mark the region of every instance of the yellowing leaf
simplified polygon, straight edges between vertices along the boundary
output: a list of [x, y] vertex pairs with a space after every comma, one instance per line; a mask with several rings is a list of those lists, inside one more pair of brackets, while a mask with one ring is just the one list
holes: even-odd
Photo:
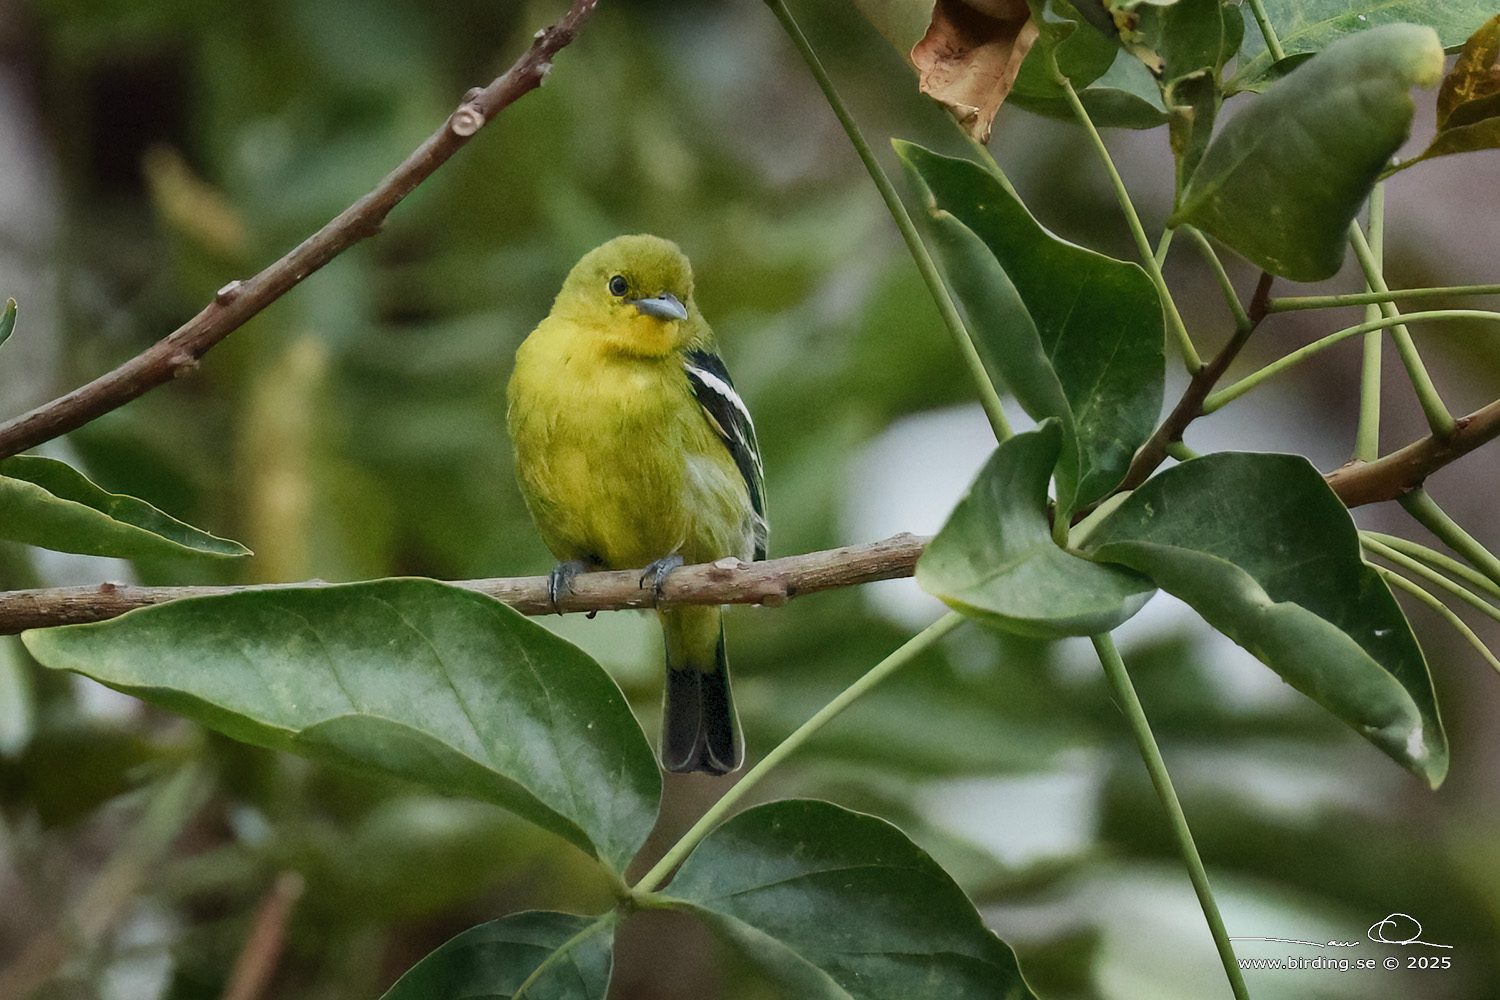
[[[1492, 100], [1500, 96], [1500, 65], [1496, 64], [1500, 51], [1500, 14], [1488, 21], [1467, 40], [1452, 69], [1444, 79], [1437, 98], [1437, 117], [1439, 131], [1468, 124], [1500, 114], [1500, 108]], [[1482, 114], [1472, 106], [1479, 101], [1487, 105]]]
[[1443, 80], [1436, 102], [1437, 133], [1423, 153], [1386, 172], [1391, 173], [1429, 159], [1464, 152], [1500, 148], [1500, 14], [1486, 22], [1466, 41], [1453, 68]]
[[911, 58], [919, 72], [921, 90], [943, 104], [975, 139], [984, 144], [990, 137], [993, 119], [1012, 88], [1023, 61], [1039, 33], [1023, 0], [937, 0], [928, 30], [911, 51]]

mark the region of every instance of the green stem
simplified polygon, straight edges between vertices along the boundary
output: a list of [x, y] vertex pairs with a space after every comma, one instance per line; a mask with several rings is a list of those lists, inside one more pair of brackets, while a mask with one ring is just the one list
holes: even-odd
[[1477, 635], [1450, 609], [1437, 598], [1418, 585], [1390, 569], [1375, 565], [1376, 570], [1389, 585], [1393, 585], [1403, 590], [1420, 600], [1442, 617], [1467, 641], [1474, 647], [1496, 672], [1500, 674], [1500, 662]]
[[1158, 268], [1164, 266], [1175, 231], [1169, 228], [1163, 231], [1158, 241], [1153, 257], [1154, 262]]
[[1203, 405], [1203, 413], [1212, 412], [1254, 388], [1262, 382], [1295, 366], [1314, 354], [1350, 337], [1376, 330], [1387, 328], [1398, 322], [1474, 320], [1500, 321], [1500, 312], [1477, 310], [1433, 310], [1435, 311], [1413, 313], [1396, 320], [1386, 317], [1352, 326], [1328, 335], [1283, 357], [1239, 381], [1208, 396]]
[[1356, 461], [1371, 462], [1379, 457], [1379, 439], [1383, 343], [1379, 332], [1371, 331], [1364, 335], [1362, 353], [1359, 415], [1352, 458]]
[[1475, 570], [1470, 566], [1409, 539], [1374, 531], [1361, 531], [1361, 538], [1370, 538], [1442, 572], [1461, 580], [1466, 584], [1489, 595], [1493, 599], [1500, 601], [1500, 584]]
[[1127, 720], [1153, 785], [1167, 814], [1170, 825], [1235, 997], [1239, 1000], [1248, 1000], [1249, 994], [1187, 821], [1149, 724], [1124, 664], [1110, 636], [1106, 633], [1092, 637], [1093, 644], [1118, 703]]
[[1157, 290], [1165, 315], [1167, 327], [1176, 340], [1189, 374], [1198, 374], [1203, 365], [1165, 280], [1162, 270], [1125, 185], [1115, 166], [1105, 145], [1070, 81], [1057, 70], [1054, 61], [1053, 72], [1068, 99], [1075, 116], [1084, 129], [1107, 174], [1130, 231], [1137, 245], [1141, 261]]
[[1166, 449], [1168, 455], [1179, 462], [1184, 462], [1199, 457], [1199, 453], [1183, 442], [1179, 440], [1168, 443]]
[[765, 0], [801, 55], [850, 140], [898, 227], [979, 394], [979, 400], [999, 441], [1011, 436], [1012, 432], [1002, 408], [1000, 398], [935, 264], [897, 192], [877, 160], [806, 37], [782, 0]]
[[1500, 294], [1500, 284], [1430, 287], [1330, 295], [1273, 298], [1269, 300], [1266, 307], [1268, 313], [1377, 304], [1383, 302], [1432, 298], [1495, 295]]
[[[1433, 434], [1439, 437], [1449, 437], [1456, 427], [1456, 422], [1443, 403], [1422, 361], [1405, 323], [1398, 323], [1390, 327], [1391, 337], [1404, 366]], [[1357, 222], [1351, 222], [1349, 229], [1349, 240], [1371, 289], [1377, 291], [1388, 291], [1382, 270]], [[1386, 319], [1397, 319], [1401, 315], [1394, 303], [1388, 301], [1378, 304]]]
[[1234, 319], [1236, 330], [1247, 329], [1253, 325], [1236, 292], [1222, 262], [1202, 232], [1195, 227], [1185, 224], [1177, 228], [1185, 232], [1192, 240], [1212, 270], [1226, 300], [1227, 305]]
[[[1377, 330], [1364, 335], [1361, 370], [1361, 383], [1359, 413], [1352, 459], [1366, 462], [1373, 461], [1379, 457], [1379, 431], [1382, 396], [1382, 336]], [[1376, 184], [1370, 195], [1368, 222], [1372, 255], [1378, 268], [1383, 267], [1384, 184]], [[1380, 317], [1379, 303], [1372, 303], [1366, 306], [1365, 319], [1371, 321]]]
[[925, 651], [966, 620], [958, 613], [951, 611], [902, 645], [827, 704], [757, 763], [716, 802], [704, 814], [635, 885], [633, 892], [637, 894], [652, 892], [660, 888], [668, 876], [692, 851], [764, 777], [839, 714], [885, 679]]
[[1446, 591], [1492, 619], [1500, 622], [1500, 610], [1462, 585], [1451, 580], [1424, 563], [1372, 538], [1362, 537], [1361, 544], [1369, 552], [1380, 557]]
[[1274, 61], [1279, 61], [1286, 57], [1276, 33], [1271, 25], [1263, 7], [1262, 0], [1247, 0], [1253, 15], [1260, 30], [1268, 50]]
[[1500, 586], [1500, 560], [1483, 545], [1470, 535], [1441, 509], [1425, 490], [1418, 488], [1399, 497], [1400, 504], [1409, 514], [1493, 582]]

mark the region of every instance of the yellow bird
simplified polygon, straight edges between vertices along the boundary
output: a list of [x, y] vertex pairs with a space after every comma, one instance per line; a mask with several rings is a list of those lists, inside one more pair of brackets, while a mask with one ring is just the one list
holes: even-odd
[[[541, 536], [560, 564], [551, 572], [552, 599], [560, 598], [574, 575], [587, 569], [643, 568], [642, 579], [658, 587], [675, 567], [733, 556], [746, 561], [765, 558], [767, 535], [763, 471], [753, 422], [716, 350], [713, 334], [694, 301], [691, 264], [675, 245], [652, 235], [618, 236], [584, 256], [570, 272], [548, 315], [520, 346], [508, 390], [507, 418], [520, 488]], [[740, 767], [743, 753], [730, 686], [720, 606], [691, 606], [659, 611], [667, 663], [660, 759], [667, 770], [727, 773]]]

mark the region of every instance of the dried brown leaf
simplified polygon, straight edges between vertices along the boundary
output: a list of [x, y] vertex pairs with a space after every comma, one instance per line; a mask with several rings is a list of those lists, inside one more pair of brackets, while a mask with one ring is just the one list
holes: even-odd
[[977, 141], [983, 143], [989, 140], [994, 117], [1012, 88], [1020, 66], [1039, 33], [1024, 0], [937, 0], [927, 32], [913, 48], [910, 56], [919, 72], [920, 90], [942, 103]]

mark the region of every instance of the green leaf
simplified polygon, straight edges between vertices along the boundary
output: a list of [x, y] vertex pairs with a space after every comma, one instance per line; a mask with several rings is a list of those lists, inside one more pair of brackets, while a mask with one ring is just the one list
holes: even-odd
[[1221, 96], [1217, 79], [1205, 71], [1176, 80], [1165, 88], [1164, 96], [1173, 109], [1169, 127], [1170, 144], [1177, 166], [1177, 190], [1181, 192], [1196, 170], [1211, 139], [1212, 131], [1220, 106]]
[[[1157, 79], [1145, 65], [1128, 53], [1120, 51], [1107, 71], [1079, 92], [1079, 97], [1093, 124], [1100, 128], [1126, 128], [1142, 130], [1158, 127], [1168, 120], [1168, 110], [1162, 101]], [[1057, 117], [1073, 119], [1074, 113], [1065, 98], [1058, 109]]]
[[1111, 68], [1119, 48], [1113, 39], [1084, 23], [1080, 13], [1063, 0], [1053, 0], [1039, 18], [1036, 12], [1042, 4], [1032, 3], [1033, 15], [1041, 32], [1018, 74], [1012, 94], [1045, 99], [1060, 99], [1063, 92], [1049, 68], [1049, 53], [1060, 71], [1080, 91]]
[[[1091, 28], [1084, 27], [1075, 33], [1088, 40], [1077, 45], [1092, 58], [1103, 55], [1102, 70], [1096, 73], [1092, 65], [1081, 75], [1090, 81], [1086, 87], [1071, 74], [1080, 99], [1095, 126], [1140, 129], [1155, 128], [1168, 120], [1168, 114], [1154, 77], [1139, 60], [1117, 48]], [[1008, 102], [1033, 113], [1072, 122], [1076, 119], [1071, 105], [1045, 69], [1043, 57], [1037, 53], [1038, 45], [1024, 62]]]
[[1048, 420], [1035, 431], [1016, 435], [1000, 445], [918, 562], [915, 578], [922, 587], [952, 607], [980, 621], [1009, 632], [1041, 638], [1088, 635], [1111, 630], [1133, 615], [1155, 591], [1150, 581], [1134, 573], [1082, 559], [1057, 546], [1051, 537], [1047, 508], [1047, 483], [1061, 446], [1058, 422]]
[[604, 1000], [612, 966], [614, 913], [595, 918], [551, 911], [527, 911], [475, 926], [444, 943], [411, 968], [383, 995], [382, 1000], [467, 1000], [516, 997], [524, 983], [527, 1000]]
[[394, 579], [318, 588], [277, 588], [186, 600], [138, 610], [111, 621], [23, 633], [27, 648], [45, 666], [75, 671], [249, 743], [402, 777], [432, 790], [497, 803], [565, 838], [622, 871], [653, 825], [661, 781], [649, 746], [614, 681], [580, 650], [498, 602], [466, 590], [429, 580]]
[[[1021, 67], [1008, 101], [1034, 113], [1072, 121], [1075, 115], [1052, 71], [1049, 56], [1054, 59], [1059, 70], [1073, 85], [1096, 127], [1152, 128], [1166, 121], [1166, 109], [1162, 106], [1153, 76], [1138, 60], [1121, 51], [1113, 31], [1108, 35], [1082, 22], [1081, 13], [1062, 0], [1054, 0], [1039, 22], [1041, 33]], [[1033, 4], [1034, 15], [1040, 4]]]
[[237, 542], [216, 537], [177, 520], [139, 499], [105, 492], [71, 467], [55, 460], [32, 456], [17, 456], [0, 461], [0, 538], [60, 551], [125, 558], [138, 558], [195, 554], [224, 557], [247, 556], [251, 551]]
[[982, 357], [1034, 419], [1056, 417], [1063, 422], [1064, 446], [1059, 471], [1059, 507], [1065, 512], [1100, 498], [1120, 482], [1135, 451], [1149, 436], [1161, 411], [1164, 376], [1164, 320], [1155, 287], [1142, 268], [1063, 241], [1043, 228], [1001, 180], [973, 162], [941, 156], [912, 143], [895, 143], [910, 180], [936, 214], [933, 225], [944, 264], [972, 322]]
[[1169, 83], [1208, 70], [1215, 78], [1227, 62], [1236, 55], [1243, 39], [1244, 23], [1238, 9], [1219, 0], [1178, 0], [1169, 6], [1144, 6], [1140, 8], [1140, 32], [1148, 44], [1161, 56], [1163, 63], [1162, 82]]
[[1419, 155], [1403, 163], [1402, 168], [1427, 159], [1452, 154], [1500, 147], [1500, 72], [1497, 61], [1500, 56], [1500, 14], [1489, 20], [1467, 40], [1453, 68], [1444, 79], [1437, 98], [1437, 133], [1427, 148]]
[[1436, 787], [1447, 772], [1448, 750], [1427, 665], [1408, 623], [1377, 571], [1363, 561], [1353, 520], [1318, 472], [1303, 457], [1285, 455], [1221, 453], [1189, 461], [1152, 478], [1099, 523], [1083, 545], [1085, 553], [1100, 561], [1125, 565], [1150, 577], [1158, 586], [1194, 607], [1209, 622], [1393, 758]]
[[2, 315], [0, 313], [0, 345], [3, 345], [12, 334], [14, 330], [17, 318], [18, 304], [14, 298], [8, 298]]
[[1162, 100], [1170, 113], [1171, 146], [1178, 163], [1178, 191], [1192, 174], [1210, 139], [1222, 98], [1221, 72], [1225, 63], [1237, 53], [1243, 34], [1243, 21], [1237, 8], [1225, 6], [1220, 0], [1183, 0], [1166, 7], [1145, 6], [1139, 10], [1140, 32], [1146, 43], [1161, 56], [1163, 67], [1161, 79]]
[[788, 995], [803, 998], [886, 998], [927, 997], [1032, 999], [1010, 948], [985, 927], [976, 909], [948, 874], [895, 827], [882, 820], [820, 801], [788, 800], [755, 807], [733, 817], [703, 840], [673, 879], [666, 902], [692, 912], [739, 949]]
[[[1383, 25], [1398, 24], [1422, 25], [1434, 29], [1444, 49], [1459, 47], [1495, 10], [1493, 0], [1282, 0], [1263, 0], [1263, 8], [1287, 57], [1320, 51], [1342, 39]], [[1249, 4], [1240, 5], [1244, 22], [1244, 46], [1232, 90], [1253, 89], [1272, 72], [1273, 62]]]
[[1408, 92], [1413, 84], [1434, 84], [1442, 73], [1443, 53], [1436, 34], [1430, 28], [1395, 25], [1364, 31], [1328, 47], [1233, 117], [1211, 142], [1168, 224], [1190, 223], [1214, 235], [1266, 271], [1301, 282], [1331, 277], [1342, 265], [1348, 228], [1387, 161], [1408, 136], [1414, 108]]
[[1037, 420], [1055, 419], [1062, 429], [1063, 458], [1055, 463], [1059, 506], [1068, 510], [1078, 494], [1080, 461], [1077, 452], [1077, 437], [1072, 413], [1062, 387], [1041, 343], [1039, 334], [1015, 286], [979, 237], [949, 212], [937, 209], [930, 213], [928, 227], [945, 272], [968, 318], [979, 355], [995, 381], [1007, 386], [1025, 410]]

